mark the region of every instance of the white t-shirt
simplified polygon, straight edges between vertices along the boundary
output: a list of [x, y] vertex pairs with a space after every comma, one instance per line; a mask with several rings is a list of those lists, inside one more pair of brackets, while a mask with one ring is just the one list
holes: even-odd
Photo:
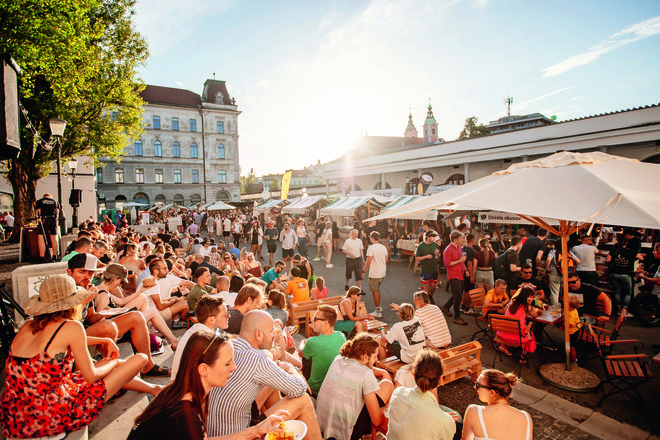
[[229, 218], [225, 218], [223, 222], [224, 227], [224, 231], [229, 232], [231, 232], [231, 221]]
[[389, 343], [393, 343], [394, 341], [398, 341], [401, 347], [401, 360], [406, 363], [412, 362], [417, 352], [421, 350], [425, 344], [425, 336], [421, 323], [417, 317], [413, 317], [413, 319], [409, 321], [396, 322], [387, 333], [386, 338]]
[[369, 269], [369, 278], [384, 278], [386, 275], [386, 264], [387, 260], [388, 252], [386, 247], [379, 243], [375, 243], [370, 245], [367, 250], [367, 257], [372, 257], [371, 262]]
[[221, 292], [217, 292], [219, 293], [208, 295], [211, 296], [216, 297], [220, 297], [224, 298], [224, 300], [223, 304], [227, 306], [228, 308], [234, 306], [235, 300], [237, 296], [237, 293], [236, 293], [225, 291]]
[[596, 271], [595, 256], [598, 250], [595, 246], [584, 244], [573, 247], [573, 252], [581, 262], [576, 268], [577, 271]]
[[321, 430], [326, 438], [334, 437], [338, 440], [350, 440], [351, 433], [364, 404], [364, 395], [379, 391], [379, 384], [371, 369], [361, 364], [357, 360], [343, 357], [338, 355], [329, 368], [318, 395], [316, 413]]
[[184, 335], [180, 339], [176, 350], [174, 354], [172, 366], [172, 374], [170, 380], [171, 382], [175, 379], [180, 363], [183, 352], [188, 341], [195, 333], [202, 331], [214, 331], [205, 325], [200, 323], [196, 323], [186, 331]]
[[348, 238], [343, 245], [342, 250], [348, 252], [347, 257], [350, 258], [361, 258], [361, 252], [360, 252], [363, 248], [363, 244], [361, 240], [356, 238], [357, 239]]

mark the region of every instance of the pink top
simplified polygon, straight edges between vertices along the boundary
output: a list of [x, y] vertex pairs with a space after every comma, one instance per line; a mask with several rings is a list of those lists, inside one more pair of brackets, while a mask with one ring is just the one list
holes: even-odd
[[319, 291], [319, 289], [313, 289], [311, 292], [312, 296], [316, 299], [319, 299], [326, 298], [328, 293], [328, 288], [324, 287], [323, 290]]
[[465, 267], [464, 263], [452, 265], [450, 263], [459, 259], [462, 257], [462, 247], [457, 247], [452, 244], [448, 245], [443, 254], [443, 259], [447, 272], [447, 280], [456, 279], [463, 280], [464, 278]]

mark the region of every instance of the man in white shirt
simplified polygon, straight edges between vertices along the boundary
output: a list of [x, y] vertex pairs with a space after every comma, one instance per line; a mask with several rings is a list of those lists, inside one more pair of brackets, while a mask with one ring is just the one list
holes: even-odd
[[190, 327], [180, 339], [173, 358], [171, 382], [175, 379], [180, 363], [183, 352], [188, 341], [193, 334], [202, 331], [222, 331], [227, 330], [229, 313], [225, 304], [223, 304], [223, 299], [208, 295], [204, 295], [199, 300], [195, 308], [195, 316], [199, 322]]
[[181, 286], [187, 289], [194, 287], [194, 283], [168, 274], [169, 272], [167, 265], [162, 259], [155, 259], [149, 265], [149, 269], [152, 276], [157, 280], [157, 284], [145, 292], [150, 303], [150, 306], [157, 308], [162, 317], [167, 321], [179, 315], [181, 319], [172, 322], [172, 328], [174, 329], [187, 327], [185, 320], [189, 310], [187, 302], [184, 294], [180, 297], [171, 297], [171, 291], [173, 287]]
[[365, 275], [370, 268], [368, 282], [370, 291], [372, 292], [376, 309], [373, 315], [376, 319], [382, 317], [381, 299], [380, 286], [386, 275], [386, 264], [388, 260], [388, 253], [387, 248], [380, 243], [380, 233], [376, 231], [372, 231], [369, 236], [371, 243], [367, 250], [367, 260], [363, 272]]
[[588, 284], [596, 285], [599, 277], [596, 269], [595, 256], [599, 250], [593, 245], [593, 238], [589, 235], [583, 235], [581, 239], [582, 244], [574, 247], [573, 252], [581, 262], [576, 266], [576, 271], [581, 281]]
[[223, 223], [223, 240], [225, 241], [225, 245], [228, 245], [230, 240], [230, 236], [232, 231], [232, 222], [228, 216], [224, 218]]
[[421, 290], [414, 293], [413, 302], [416, 309], [415, 315], [421, 322], [428, 345], [438, 348], [444, 348], [450, 346], [452, 342], [452, 338], [447, 325], [443, 312], [435, 305], [429, 304], [429, 297], [427, 292]]
[[341, 250], [346, 254], [346, 268], [345, 275], [346, 281], [345, 288], [346, 292], [349, 288], [348, 284], [353, 273], [360, 289], [362, 284], [363, 274], [362, 268], [364, 263], [364, 254], [362, 241], [358, 237], [358, 229], [353, 229], [350, 233], [349, 237], [345, 242]]
[[298, 242], [296, 234], [291, 228], [290, 223], [286, 222], [284, 227], [280, 234], [280, 240], [282, 243], [282, 258], [284, 262], [286, 267], [287, 262], [289, 262], [289, 272], [290, 272], [292, 264], [293, 257], [295, 252], [295, 247], [297, 246]]

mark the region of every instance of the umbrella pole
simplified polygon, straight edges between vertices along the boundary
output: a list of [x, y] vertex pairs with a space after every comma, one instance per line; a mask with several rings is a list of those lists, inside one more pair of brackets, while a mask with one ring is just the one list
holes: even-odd
[[571, 371], [570, 354], [570, 341], [568, 323], [568, 316], [569, 310], [568, 306], [569, 302], [568, 277], [568, 248], [567, 244], [569, 232], [570, 232], [566, 221], [560, 221], [560, 228], [562, 244], [562, 251], [564, 255], [562, 259], [562, 276], [564, 296], [564, 328], [566, 360], [566, 371]]

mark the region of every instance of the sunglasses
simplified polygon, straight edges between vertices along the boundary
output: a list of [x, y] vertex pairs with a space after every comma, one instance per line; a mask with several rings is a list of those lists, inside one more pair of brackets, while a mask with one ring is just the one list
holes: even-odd
[[225, 343], [228, 339], [227, 335], [219, 328], [216, 328], [213, 339], [211, 340], [204, 351], [203, 350], [202, 356], [205, 354], [214, 342], [217, 338], [221, 339]]
[[522, 271], [522, 274], [532, 274], [532, 272], [531, 271], [527, 272], [529, 271]]
[[568, 280], [568, 284], [573, 285], [578, 284], [580, 280], [578, 279], [576, 280]]
[[487, 389], [490, 390], [494, 390], [493, 388], [486, 386], [482, 385], [478, 382], [476, 382], [474, 386], [475, 390], [477, 390], [477, 391], [481, 388]]

